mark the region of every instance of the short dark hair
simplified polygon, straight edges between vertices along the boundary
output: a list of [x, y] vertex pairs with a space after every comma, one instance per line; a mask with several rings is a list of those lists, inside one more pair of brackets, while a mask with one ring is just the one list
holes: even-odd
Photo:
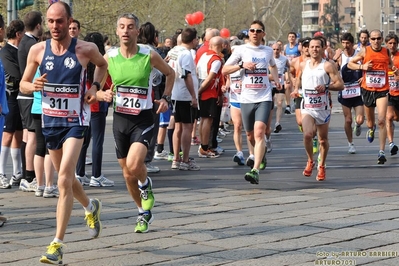
[[26, 29], [26, 31], [33, 31], [37, 25], [42, 24], [42, 13], [38, 11], [31, 11], [26, 14], [23, 21]]
[[262, 21], [260, 20], [255, 20], [249, 25], [252, 25], [257, 24], [261, 26], [263, 31], [265, 31], [265, 27]]
[[368, 39], [370, 36], [370, 34], [368, 30], [366, 29], [363, 30], [359, 31], [358, 38], [360, 38], [360, 36], [362, 33], [367, 34]]
[[3, 28], [4, 30], [5, 24], [4, 19], [2, 15], [0, 13], [0, 28]]
[[78, 28], [79, 31], [81, 27], [81, 26], [80, 22], [78, 20], [74, 19], [73, 19], [72, 23], [76, 23]]
[[156, 30], [154, 25], [150, 22], [145, 22], [147, 23], [142, 24], [139, 29], [139, 33], [137, 41], [138, 43], [154, 45], [156, 44], [156, 39], [155, 41], [156, 34]]
[[314, 37], [310, 40], [315, 40], [320, 41], [321, 45], [321, 48], [324, 48], [326, 46], [326, 42], [323, 36], [317, 36], [315, 37]]
[[196, 37], [197, 39], [197, 30], [194, 28], [185, 28], [181, 33], [181, 37], [182, 43], [186, 44], [191, 43]]
[[42, 41], [44, 41], [48, 39], [51, 39], [51, 35], [50, 31], [45, 31], [42, 35], [40, 39]]
[[341, 41], [348, 41], [352, 43], [353, 45], [354, 41], [354, 38], [352, 34], [348, 32], [347, 32], [343, 34], [341, 38]]
[[23, 20], [15, 19], [17, 20], [12, 20], [8, 26], [6, 30], [6, 33], [7, 39], [15, 39], [17, 35], [17, 32], [23, 32], [25, 27], [23, 22], [21, 21]]
[[385, 41], [386, 43], [392, 39], [394, 39], [398, 45], [399, 42], [399, 39], [397, 35], [393, 33], [390, 33], [386, 36]]
[[292, 34], [296, 37], [294, 38], [297, 38], [297, 36], [296, 32], [291, 31], [291, 33], [290, 31], [287, 35], [287, 37]]

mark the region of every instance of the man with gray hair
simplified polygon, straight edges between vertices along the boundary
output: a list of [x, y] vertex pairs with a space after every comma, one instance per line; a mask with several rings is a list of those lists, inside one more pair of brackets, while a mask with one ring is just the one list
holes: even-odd
[[[153, 102], [159, 106], [155, 112], [159, 113], [167, 111], [175, 75], [173, 71], [157, 52], [146, 46], [137, 44], [140, 24], [137, 17], [129, 12], [118, 17], [116, 30], [120, 43], [120, 48], [109, 49], [104, 57], [108, 63], [108, 73], [111, 77], [114, 86], [113, 90], [101, 91], [97, 93], [99, 99], [109, 101], [114, 100], [113, 129], [117, 157], [123, 173], [128, 191], [138, 207], [138, 216], [135, 229], [136, 233], [148, 233], [149, 224], [153, 221], [154, 217], [151, 212], [155, 202], [152, 187], [152, 181], [147, 175], [147, 169], [144, 162], [153, 132], [154, 125]], [[154, 67], [166, 76], [165, 90], [160, 100], [152, 99], [152, 84]]]

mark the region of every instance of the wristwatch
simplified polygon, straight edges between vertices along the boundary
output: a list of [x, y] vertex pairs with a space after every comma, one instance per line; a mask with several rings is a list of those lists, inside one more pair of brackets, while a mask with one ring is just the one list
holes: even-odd
[[165, 100], [169, 103], [171, 103], [171, 96], [167, 95], [164, 95], [160, 98]]
[[98, 82], [94, 82], [93, 81], [92, 86], [96, 86], [97, 87], [97, 91], [99, 91], [101, 87], [100, 83]]
[[238, 65], [240, 68], [241, 70], [243, 67], [244, 62], [242, 61], [238, 63]]

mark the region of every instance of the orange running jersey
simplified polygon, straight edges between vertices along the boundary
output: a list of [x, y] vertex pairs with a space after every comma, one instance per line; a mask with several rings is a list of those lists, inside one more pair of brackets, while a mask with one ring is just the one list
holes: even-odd
[[[392, 96], [399, 96], [399, 81], [395, 80], [395, 77], [393, 72], [392, 69], [389, 69], [388, 75], [389, 81], [389, 94]], [[399, 68], [399, 53], [397, 50], [392, 56], [393, 65], [397, 68]]]
[[389, 61], [388, 51], [386, 48], [382, 47], [380, 51], [376, 52], [368, 45], [365, 49], [365, 55], [363, 61], [365, 63], [371, 60], [373, 65], [372, 70], [363, 71], [363, 75], [362, 88], [367, 89], [365, 90], [371, 91], [380, 92], [389, 90], [388, 71]]

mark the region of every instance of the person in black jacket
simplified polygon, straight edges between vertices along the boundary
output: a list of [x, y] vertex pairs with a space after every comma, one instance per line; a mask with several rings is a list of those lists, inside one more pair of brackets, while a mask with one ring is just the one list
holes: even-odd
[[[5, 122], [2, 141], [2, 146], [0, 156], [0, 188], [10, 188], [15, 183], [11, 180], [20, 179], [22, 175], [20, 146], [22, 141], [22, 123], [17, 98], [19, 90], [19, 83], [21, 79], [21, 75], [18, 62], [18, 46], [24, 34], [24, 23], [20, 20], [12, 20], [6, 30], [6, 35], [8, 40], [4, 48], [0, 50], [0, 58], [3, 64], [5, 72], [6, 82], [7, 100], [9, 109], [9, 113], [5, 117]], [[8, 158], [11, 153], [13, 165], [13, 174], [10, 182], [7, 182], [6, 174], [5, 172]]]

